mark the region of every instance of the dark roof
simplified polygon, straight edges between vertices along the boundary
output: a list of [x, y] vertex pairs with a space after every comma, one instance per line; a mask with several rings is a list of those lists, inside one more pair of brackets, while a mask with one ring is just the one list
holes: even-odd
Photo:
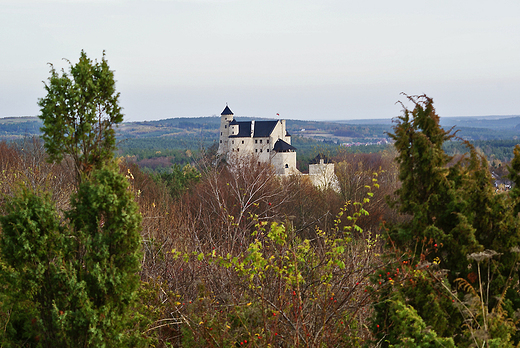
[[[278, 121], [255, 121], [254, 126], [254, 132], [253, 137], [269, 137], [274, 129]], [[239, 125], [239, 133], [235, 135], [230, 135], [229, 138], [244, 137], [251, 137], [251, 127], [252, 121], [239, 121], [233, 120], [229, 125]]]
[[273, 148], [274, 151], [279, 152], [285, 152], [296, 151], [296, 148], [291, 145], [280, 139], [278, 139]]
[[251, 137], [251, 122], [249, 121], [241, 122], [234, 120], [229, 124], [232, 125], [238, 125], [239, 127], [239, 133], [235, 135], [231, 135], [229, 136], [230, 138], [241, 137]]
[[222, 113], [221, 112], [221, 116], [226, 115], [233, 115], [233, 113], [229, 108], [227, 105], [226, 106]]
[[325, 155], [321, 153], [320, 153], [312, 160], [311, 160], [310, 164], [319, 164], [321, 159], [323, 159], [325, 164], [327, 164], [332, 163], [329, 158]]
[[269, 137], [276, 126], [278, 122], [279, 121], [256, 121], [254, 127], [254, 137]]

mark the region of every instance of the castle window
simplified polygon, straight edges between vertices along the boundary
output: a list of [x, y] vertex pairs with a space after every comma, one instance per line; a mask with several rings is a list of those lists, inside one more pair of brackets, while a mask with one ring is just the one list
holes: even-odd
[[234, 140], [232, 140], [232, 144], [234, 144]]
[[223, 134], [221, 131], [220, 133], [221, 137]]
[[244, 144], [244, 140], [242, 140], [242, 144]]
[[220, 140], [220, 143], [222, 143], [222, 140]]
[[269, 152], [269, 149], [265, 150], [268, 152]]
[[289, 168], [288, 164], [285, 164], [285, 168]]
[[227, 128], [227, 125], [225, 125], [225, 128]]
[[239, 152], [239, 148], [237, 148], [237, 152]]
[[262, 144], [262, 139], [260, 139], [260, 144]]
[[269, 139], [267, 139], [267, 144], [269, 144]]
[[259, 143], [258, 142], [257, 138], [256, 140], [255, 138], [255, 144]]
[[261, 154], [263, 150], [261, 148], [260, 150]]
[[255, 152], [258, 152], [258, 149], [255, 149]]

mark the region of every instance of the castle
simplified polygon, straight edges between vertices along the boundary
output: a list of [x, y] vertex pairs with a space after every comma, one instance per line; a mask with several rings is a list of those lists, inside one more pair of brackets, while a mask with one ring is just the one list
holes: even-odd
[[[273, 166], [277, 175], [303, 174], [296, 168], [296, 148], [291, 145], [291, 135], [286, 131], [286, 120], [268, 121], [237, 121], [227, 104], [221, 115], [218, 155], [224, 156], [231, 161], [243, 158], [250, 158], [253, 154], [257, 158], [258, 162], [269, 163]], [[334, 171], [334, 164], [329, 162], [325, 156], [318, 155], [309, 166], [309, 178], [316, 187], [339, 189]]]
[[291, 137], [286, 128], [286, 120], [270, 121], [235, 121], [233, 113], [227, 105], [221, 114], [219, 146], [217, 154], [225, 156], [229, 159], [255, 155], [259, 162], [270, 163], [275, 169], [276, 174], [280, 175], [301, 174], [296, 167], [296, 148], [291, 145]]

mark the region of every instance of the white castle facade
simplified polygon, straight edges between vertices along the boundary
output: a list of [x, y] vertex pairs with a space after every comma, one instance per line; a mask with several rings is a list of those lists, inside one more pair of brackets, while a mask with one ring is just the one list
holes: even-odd
[[229, 159], [238, 159], [247, 157], [256, 156], [259, 162], [270, 163], [275, 168], [276, 174], [283, 175], [300, 174], [296, 167], [296, 149], [291, 144], [291, 137], [286, 128], [286, 120], [270, 121], [236, 121], [231, 110], [227, 105], [221, 114], [221, 118], [218, 155], [225, 156]]
[[[278, 175], [303, 175], [296, 167], [296, 148], [291, 145], [291, 135], [286, 131], [286, 120], [268, 121], [237, 121], [227, 104], [221, 115], [218, 155], [226, 157], [230, 161], [247, 158], [254, 156], [261, 162], [271, 164]], [[334, 164], [329, 162], [324, 156], [318, 155], [309, 166], [309, 178], [316, 187], [339, 189], [334, 171]]]

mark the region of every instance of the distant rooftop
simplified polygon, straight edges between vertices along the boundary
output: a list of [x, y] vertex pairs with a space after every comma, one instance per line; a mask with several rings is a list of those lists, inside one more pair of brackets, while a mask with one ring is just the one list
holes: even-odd
[[[253, 137], [269, 137], [278, 122], [279, 121], [254, 121], [254, 132]], [[239, 125], [239, 134], [229, 136], [230, 138], [245, 137], [251, 137], [251, 126], [253, 121], [239, 121], [233, 120], [229, 125]]]
[[233, 113], [226, 104], [226, 107], [225, 108], [221, 114], [221, 116], [228, 115], [233, 115]]
[[274, 151], [279, 152], [289, 152], [296, 151], [297, 149], [291, 145], [284, 141], [280, 139], [278, 139], [273, 148]]

